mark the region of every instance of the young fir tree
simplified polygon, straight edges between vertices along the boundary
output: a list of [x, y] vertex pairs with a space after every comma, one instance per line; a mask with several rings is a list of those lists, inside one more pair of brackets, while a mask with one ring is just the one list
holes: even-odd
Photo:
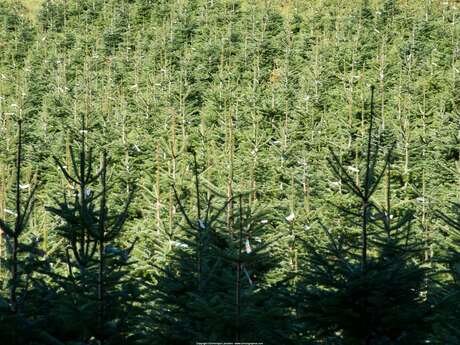
[[[14, 208], [6, 210], [9, 217], [0, 220], [0, 229], [1, 241], [6, 243], [6, 259], [0, 261], [0, 273], [4, 279], [0, 288], [0, 343], [16, 345], [43, 342], [51, 344], [59, 344], [59, 342], [44, 331], [42, 321], [45, 316], [46, 310], [42, 305], [48, 289], [37, 274], [37, 270], [44, 264], [41, 258], [44, 254], [38, 247], [40, 240], [33, 237], [27, 228], [32, 212], [37, 184], [27, 183], [20, 183], [24, 177], [22, 171], [24, 159], [23, 154], [22, 120], [18, 120], [18, 129], [14, 189]], [[24, 190], [29, 190], [26, 196]]]
[[57, 229], [60, 236], [65, 239], [67, 245], [62, 259], [65, 269], [53, 272], [51, 276], [58, 288], [51, 303], [48, 330], [58, 338], [67, 343], [79, 343], [105, 345], [114, 344], [132, 344], [139, 340], [136, 333], [140, 326], [138, 306], [134, 303], [139, 300], [140, 293], [137, 281], [128, 275], [132, 262], [130, 258], [134, 243], [124, 247], [120, 241], [124, 225], [129, 215], [128, 209], [132, 199], [132, 192], [119, 212], [109, 210], [109, 187], [107, 183], [107, 161], [105, 152], [102, 156], [99, 170], [95, 173], [92, 149], [87, 149], [85, 136], [86, 128], [83, 122], [78, 151], [78, 159], [74, 148], [70, 149], [71, 167], [64, 166], [56, 157], [56, 162], [65, 177], [70, 189], [64, 191], [63, 201], [55, 200], [59, 207], [47, 207], [50, 212], [61, 218], [61, 223]]
[[[416, 243], [412, 226], [413, 212], [408, 209], [399, 210], [391, 205], [390, 173], [391, 149], [383, 159], [383, 165], [378, 172], [380, 146], [373, 138], [374, 113], [372, 88], [370, 119], [364, 165], [359, 185], [331, 150], [331, 168], [335, 174], [349, 190], [349, 195], [354, 197], [357, 202], [356, 207], [340, 208], [349, 227], [333, 232], [319, 221], [330, 241], [326, 244], [310, 242], [305, 242], [308, 258], [301, 275], [303, 278], [297, 291], [298, 317], [313, 339], [331, 338], [346, 344], [412, 344], [424, 342], [430, 329], [427, 320], [429, 305], [424, 296], [426, 269], [419, 264], [423, 248]], [[386, 199], [382, 207], [376, 196], [382, 178], [387, 174]], [[351, 236], [346, 232], [359, 227], [359, 236]]]
[[265, 229], [271, 222], [263, 212], [256, 213], [243, 205], [243, 196], [239, 195], [234, 202], [233, 224], [230, 233], [225, 215], [229, 201], [227, 196], [222, 197], [226, 200], [216, 207], [216, 193], [204, 193], [200, 184], [199, 172], [195, 161], [195, 208], [194, 212], [185, 210], [184, 197], [174, 188], [177, 204], [185, 222], [182, 233], [176, 233], [171, 242], [173, 248], [170, 254], [169, 263], [166, 267], [157, 267], [159, 273], [156, 274], [154, 320], [157, 325], [155, 332], [158, 344], [180, 344], [215, 341], [224, 342], [256, 341], [268, 344], [289, 344], [286, 312], [276, 297], [282, 287], [282, 280], [268, 274], [275, 267], [277, 260], [270, 252], [270, 243], [262, 240]]

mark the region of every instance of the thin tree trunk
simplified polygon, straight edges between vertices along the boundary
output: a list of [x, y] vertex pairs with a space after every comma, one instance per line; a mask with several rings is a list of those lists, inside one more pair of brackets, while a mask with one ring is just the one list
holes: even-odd
[[11, 279], [12, 277], [10, 292], [10, 296], [11, 310], [13, 313], [17, 313], [17, 297], [18, 275], [18, 239], [20, 231], [21, 210], [20, 205], [20, 186], [21, 166], [22, 144], [22, 124], [20, 119], [18, 122], [18, 147], [16, 161], [16, 218], [13, 237], [12, 252], [12, 264]]
[[103, 345], [105, 340], [104, 338], [103, 331], [105, 315], [104, 300], [104, 276], [105, 252], [105, 230], [106, 208], [106, 154], [104, 153], [102, 158], [101, 177], [101, 183], [102, 191], [100, 211], [101, 213], [99, 227], [99, 264], [98, 281], [98, 285], [99, 319], [100, 337], [99, 341], [100, 345]]
[[241, 260], [242, 244], [243, 222], [242, 200], [242, 196], [240, 194], [239, 199], [239, 222], [240, 222], [239, 226], [238, 255], [237, 263], [236, 284], [236, 327], [235, 342], [239, 343], [241, 334], [240, 333], [240, 319], [241, 307], [240, 302], [241, 284], [240, 280], [241, 270]]

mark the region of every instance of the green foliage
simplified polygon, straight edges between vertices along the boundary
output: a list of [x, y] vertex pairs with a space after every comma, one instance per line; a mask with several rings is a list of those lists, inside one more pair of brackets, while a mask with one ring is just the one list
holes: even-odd
[[360, 207], [340, 208], [351, 227], [360, 226], [360, 237], [349, 237], [345, 230], [340, 229], [336, 238], [329, 229], [320, 223], [329, 238], [329, 243], [325, 245], [320, 243], [305, 243], [308, 259], [304, 270], [302, 283], [297, 292], [302, 303], [299, 313], [300, 317], [315, 335], [330, 337], [339, 334], [345, 344], [410, 344], [423, 342], [430, 332], [430, 325], [427, 320], [430, 315], [430, 306], [424, 295], [426, 291], [425, 283], [427, 270], [419, 262], [422, 250], [411, 228], [413, 213], [410, 209], [404, 211], [396, 219], [394, 212], [391, 208], [390, 181], [388, 185], [386, 207], [382, 208], [375, 203], [373, 196], [390, 163], [391, 155], [386, 156], [381, 173], [376, 171], [379, 147], [373, 144], [372, 132], [374, 109], [371, 110], [365, 165], [362, 176], [362, 184], [358, 185], [333, 153], [332, 169], [348, 188], [351, 194], [359, 200]]
[[449, 279], [445, 280], [441, 285], [435, 296], [439, 301], [440, 313], [437, 314], [438, 327], [441, 327], [443, 336], [440, 340], [452, 345], [460, 339], [460, 334], [455, 326], [460, 318], [460, 314], [455, 306], [460, 292], [460, 267], [459, 246], [460, 242], [459, 223], [459, 203], [452, 203], [453, 215], [449, 215], [443, 212], [438, 212], [438, 216], [450, 227], [447, 229], [446, 250], [447, 253], [441, 259], [446, 266]]
[[2, 41], [2, 48], [1, 61], [5, 63], [17, 64], [21, 66], [27, 56], [29, 50], [35, 39], [36, 30], [28, 19], [24, 15], [25, 8], [18, 3], [12, 5], [8, 2], [2, 2], [0, 6], [1, 32], [0, 37]]
[[103, 37], [104, 41], [105, 49], [108, 54], [113, 53], [116, 48], [118, 48], [124, 39], [124, 34], [128, 31], [129, 21], [128, 14], [122, 6], [121, 8], [117, 8], [113, 20], [112, 25], [104, 32]]
[[[87, 343], [120, 344], [134, 343], [133, 338], [139, 313], [134, 303], [138, 301], [140, 295], [138, 283], [135, 279], [126, 279], [131, 265], [130, 256], [134, 243], [127, 248], [121, 248], [118, 239], [128, 216], [128, 208], [132, 198], [130, 194], [124, 208], [119, 214], [111, 212], [108, 207], [107, 164], [104, 154], [99, 172], [94, 172], [92, 150], [86, 151], [85, 142], [85, 125], [81, 130], [81, 137], [78, 161], [74, 150], [70, 151], [72, 169], [65, 168], [57, 159], [58, 164], [72, 189], [71, 194], [64, 190], [64, 201], [58, 202], [59, 208], [48, 207], [48, 210], [62, 219], [62, 225], [56, 229], [66, 245], [65, 252], [66, 273], [52, 274], [53, 281], [59, 288], [51, 303], [50, 322], [51, 333], [55, 334], [57, 338], [67, 342], [78, 341]], [[100, 183], [97, 187], [97, 181], [100, 177]]]
[[[0, 272], [4, 278], [0, 298], [0, 340], [4, 343], [16, 345], [30, 342], [42, 338], [46, 333], [41, 329], [42, 325], [37, 320], [44, 316], [43, 311], [36, 307], [43, 301], [43, 294], [47, 292], [46, 286], [36, 273], [46, 267], [42, 259], [44, 252], [38, 248], [39, 238], [33, 238], [27, 228], [32, 212], [37, 185], [21, 184], [23, 163], [23, 154], [22, 119], [18, 123], [17, 149], [16, 156], [14, 193], [14, 211], [8, 210], [9, 214], [13, 216], [15, 220], [0, 219], [0, 229], [6, 245], [7, 254], [5, 259], [1, 263]], [[23, 189], [28, 189], [29, 193], [25, 199]], [[54, 338], [48, 335], [50, 339]]]
[[41, 24], [44, 30], [48, 31], [55, 31], [60, 32], [63, 30], [65, 22], [65, 2], [61, 1], [52, 0], [48, 0], [43, 3], [39, 13], [38, 14], [38, 20]]
[[270, 253], [273, 243], [263, 241], [265, 229], [271, 223], [263, 217], [270, 216], [261, 211], [257, 212], [243, 206], [243, 196], [238, 197], [238, 205], [234, 210], [231, 223], [223, 217], [225, 211], [233, 200], [228, 200], [218, 205], [215, 194], [207, 194], [201, 191], [198, 170], [195, 179], [196, 194], [196, 219], [192, 218], [185, 210], [182, 203], [186, 200], [176, 192], [176, 198], [185, 221], [181, 232], [170, 239], [171, 249], [169, 256], [169, 264], [164, 267], [158, 267], [155, 304], [163, 306], [153, 314], [158, 326], [156, 330], [158, 344], [179, 344], [204, 341], [262, 341], [268, 344], [289, 343], [287, 332], [280, 329], [280, 325], [289, 326], [283, 320], [287, 315], [287, 311], [280, 303], [280, 277], [270, 277], [270, 270], [277, 265], [277, 259]]
[[[36, 206], [20, 239], [18, 291], [27, 291], [20, 313], [11, 313], [10, 299], [12, 262], [5, 234], [0, 242], [2, 311], [0, 343], [16, 341], [27, 345], [56, 344], [134, 343], [153, 344], [236, 340], [238, 331], [242, 340], [285, 344], [389, 342], [458, 344], [458, 298], [455, 235], [433, 211], [447, 212], [446, 205], [460, 197], [459, 111], [458, 7], [451, 1], [353, 1], [129, 0], [45, 0], [35, 19], [17, 1], [5, 0], [0, 7], [0, 219], [13, 228], [15, 196], [16, 119], [23, 119], [21, 184], [32, 182], [36, 173], [43, 186], [35, 191]], [[81, 146], [80, 117], [86, 118], [85, 140], [95, 156], [109, 155], [106, 226], [111, 227], [120, 214], [124, 228], [100, 241], [103, 183], [98, 176], [88, 187], [93, 192], [86, 197], [73, 170], [98, 165]], [[102, 261], [106, 287], [103, 304], [98, 293], [99, 273]], [[373, 122], [369, 113], [368, 85], [375, 85]], [[200, 172], [187, 151], [195, 147]], [[125, 201], [135, 188], [136, 197], [125, 210]], [[22, 206], [32, 189], [23, 189]], [[253, 252], [246, 253], [246, 235]], [[197, 175], [200, 190], [191, 182]], [[373, 123], [371, 139], [366, 130]], [[55, 214], [45, 212], [48, 204]]]

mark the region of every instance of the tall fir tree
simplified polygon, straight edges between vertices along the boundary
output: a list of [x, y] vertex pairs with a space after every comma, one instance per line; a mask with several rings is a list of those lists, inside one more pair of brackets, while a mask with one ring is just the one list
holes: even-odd
[[[420, 261], [420, 256], [423, 248], [419, 245], [413, 231], [413, 212], [409, 209], [394, 209], [391, 204], [390, 176], [391, 149], [383, 159], [383, 164], [379, 164], [380, 147], [373, 137], [374, 113], [373, 104], [374, 88], [372, 88], [372, 95], [368, 135], [363, 169], [359, 185], [349, 173], [332, 150], [330, 164], [337, 177], [342, 180], [349, 192], [349, 197], [355, 197], [358, 203], [356, 206], [344, 207], [339, 206], [348, 226], [333, 232], [318, 219], [318, 224], [325, 231], [330, 243], [304, 242], [307, 258], [301, 274], [303, 278], [300, 283], [296, 300], [301, 306], [301, 319], [313, 339], [332, 338], [340, 339], [344, 344], [412, 344], [426, 341], [430, 331], [428, 319], [431, 307], [423, 296], [426, 292], [424, 283], [427, 271]], [[387, 182], [387, 197], [382, 206], [375, 194], [385, 173], [388, 177]], [[359, 230], [353, 237], [346, 233], [353, 229]], [[378, 165], [383, 165], [378, 172]]]
[[109, 210], [109, 187], [107, 181], [108, 170], [106, 154], [102, 154], [99, 171], [94, 171], [94, 161], [91, 148], [87, 148], [86, 136], [87, 128], [83, 115], [77, 151], [70, 149], [71, 158], [69, 167], [62, 164], [59, 159], [55, 158], [56, 162], [66, 179], [69, 187], [63, 191], [63, 201], [55, 200], [59, 207], [47, 207], [49, 211], [63, 220], [56, 230], [66, 243], [61, 265], [64, 264], [65, 269], [52, 272], [51, 277], [54, 284], [59, 287], [50, 303], [49, 326], [50, 332], [63, 341], [69, 343], [77, 341], [89, 344], [107, 345], [112, 344], [135, 344], [142, 325], [138, 305], [140, 294], [138, 281], [129, 275], [130, 267], [133, 263], [130, 257], [135, 243], [124, 245], [120, 242], [124, 225], [129, 216], [129, 208], [132, 198], [132, 192], [128, 197], [123, 207], [117, 207], [113, 210]]

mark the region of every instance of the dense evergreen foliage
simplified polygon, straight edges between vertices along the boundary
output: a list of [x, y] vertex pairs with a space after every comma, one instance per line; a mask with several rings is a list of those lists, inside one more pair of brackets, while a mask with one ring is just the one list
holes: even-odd
[[37, 13], [30, 13], [18, 0], [2, 0], [0, 10], [0, 344], [29, 345], [60, 344], [194, 344], [198, 342], [262, 342], [266, 344], [460, 344], [460, 296], [460, 117], [459, 4], [455, 1], [361, 0], [357, 1], [135, 0], [43, 0]]

